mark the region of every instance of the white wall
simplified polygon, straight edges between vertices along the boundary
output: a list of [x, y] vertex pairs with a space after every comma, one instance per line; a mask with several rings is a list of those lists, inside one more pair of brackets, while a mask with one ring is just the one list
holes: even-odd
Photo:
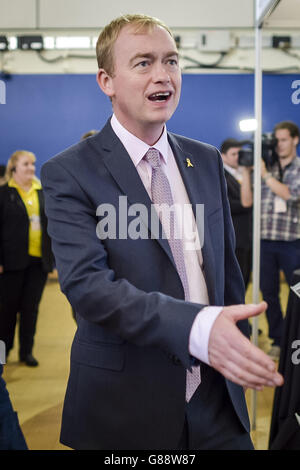
[[[218, 73], [235, 72], [237, 67], [241, 69], [254, 68], [254, 0], [187, 0], [175, 3], [174, 0], [143, 0], [79, 0], [0, 0], [0, 35], [15, 36], [22, 34], [40, 34], [44, 36], [73, 35], [81, 35], [98, 36], [101, 27], [118, 14], [130, 12], [142, 12], [157, 16], [165, 21], [182, 40], [181, 55], [190, 57], [205, 64], [213, 64], [219, 57], [219, 52], [212, 53], [211, 49], [203, 50], [200, 39], [203, 34], [208, 34], [212, 41], [228, 52], [221, 65], [229, 69], [187, 69], [185, 73]], [[63, 50], [43, 51], [42, 56], [48, 60], [63, 57], [63, 59], [50, 63], [44, 62], [36, 52], [18, 50], [0, 53], [0, 72], [19, 73], [96, 73], [97, 67], [94, 48], [86, 51], [78, 50]], [[280, 70], [285, 68], [291, 72], [296, 71], [289, 67], [300, 67], [300, 58], [287, 56], [283, 51], [271, 49], [271, 35], [291, 35], [295, 41], [293, 52], [300, 57], [300, 30], [265, 30], [264, 35], [263, 66], [264, 70]], [[291, 2], [300, 4], [300, 0], [282, 0], [279, 5]], [[181, 66], [194, 65], [189, 61], [181, 58]], [[72, 55], [89, 56], [89, 59], [73, 58]]]
[[215, 28], [222, 27], [251, 27], [254, 23], [254, 7], [253, 0], [187, 0], [179, 2], [172, 0], [128, 0], [113, 0], [109, 2], [105, 0], [0, 0], [0, 29], [27, 28], [39, 28], [43, 29], [54, 28], [71, 28], [75, 29], [86, 28], [100, 28], [116, 16], [126, 13], [143, 13], [159, 17], [173, 27], [211, 27]]
[[36, 0], [0, 0], [0, 30], [19, 28], [23, 29], [28, 28], [36, 28]]

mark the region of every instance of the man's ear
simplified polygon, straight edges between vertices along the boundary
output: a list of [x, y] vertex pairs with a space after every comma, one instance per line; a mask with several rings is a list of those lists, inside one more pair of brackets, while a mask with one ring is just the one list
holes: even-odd
[[114, 93], [114, 89], [112, 77], [109, 75], [107, 73], [104, 69], [99, 69], [97, 73], [97, 77], [96, 79], [98, 84], [100, 88], [105, 94], [111, 98], [113, 97]]

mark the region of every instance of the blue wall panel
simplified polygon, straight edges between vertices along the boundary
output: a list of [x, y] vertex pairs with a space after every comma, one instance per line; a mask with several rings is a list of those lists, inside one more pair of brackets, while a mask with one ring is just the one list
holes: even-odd
[[[111, 114], [111, 105], [109, 100], [99, 89], [94, 75], [13, 75], [6, 83], [6, 104], [0, 104], [0, 163], [5, 163], [11, 154], [18, 149], [32, 150], [37, 156], [37, 174], [39, 175], [41, 165], [55, 154], [78, 141], [83, 133], [91, 129], [100, 129]], [[174, 132], [207, 142], [219, 147], [221, 142], [227, 137], [248, 138], [239, 131], [238, 124], [240, 119], [253, 116], [254, 110], [254, 78], [252, 74], [208, 74], [200, 75], [183, 75], [182, 97], [178, 109], [168, 124], [168, 128]], [[300, 105], [293, 104], [291, 98], [293, 91], [291, 85], [294, 80], [299, 79], [299, 75], [265, 75], [263, 85], [263, 131], [271, 131], [276, 122], [287, 119], [295, 121], [300, 127]]]

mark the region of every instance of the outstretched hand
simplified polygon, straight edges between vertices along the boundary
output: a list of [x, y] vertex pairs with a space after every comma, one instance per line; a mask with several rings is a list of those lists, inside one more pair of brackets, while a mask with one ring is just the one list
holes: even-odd
[[258, 390], [262, 390], [264, 386], [276, 387], [283, 384], [283, 376], [277, 372], [275, 363], [261, 350], [250, 342], [240, 331], [236, 325], [236, 322], [261, 314], [267, 307], [266, 301], [258, 304], [244, 305], [236, 305], [225, 307], [214, 322], [210, 335], [208, 347], [208, 353], [210, 365], [217, 370], [228, 379], [244, 387]]

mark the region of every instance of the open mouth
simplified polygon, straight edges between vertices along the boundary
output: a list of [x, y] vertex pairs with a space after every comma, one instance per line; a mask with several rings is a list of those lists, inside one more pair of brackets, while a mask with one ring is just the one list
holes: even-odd
[[155, 102], [161, 102], [166, 101], [170, 98], [171, 94], [171, 92], [157, 92], [159, 93], [154, 93], [149, 96], [148, 97], [149, 100]]

